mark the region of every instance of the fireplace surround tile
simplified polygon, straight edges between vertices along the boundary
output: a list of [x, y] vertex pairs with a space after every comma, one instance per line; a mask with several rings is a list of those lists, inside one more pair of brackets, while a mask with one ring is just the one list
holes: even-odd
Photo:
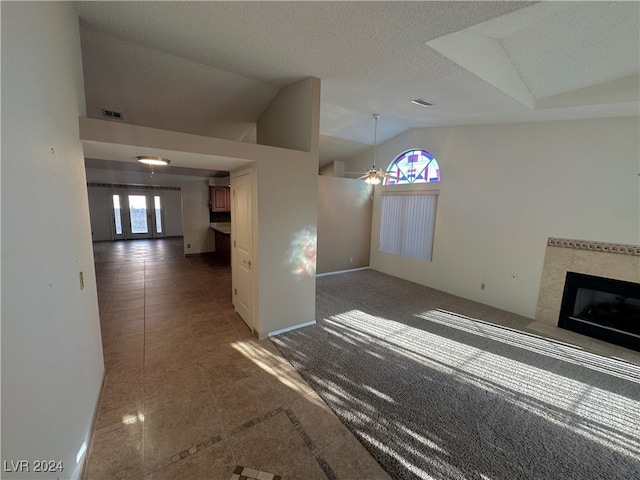
[[603, 271], [603, 276], [605, 277], [640, 283], [640, 256], [619, 255], [619, 254], [606, 253]]
[[559, 311], [561, 303], [565, 275], [566, 271], [559, 273], [560, 271], [556, 269], [551, 269], [542, 275], [544, 276], [539, 293], [538, 306]]
[[573, 254], [572, 271], [597, 276], [603, 276], [605, 255], [604, 253], [595, 251], [575, 250]]
[[535, 321], [557, 327], [566, 273], [569, 271], [640, 283], [640, 246], [558, 238], [548, 238], [536, 312]]
[[546, 251], [545, 264], [549, 268], [565, 271], [572, 266], [573, 259], [574, 249], [556, 247], [549, 245]]
[[536, 321], [542, 323], [546, 325], [556, 326], [558, 321], [559, 307], [557, 309], [549, 307], [549, 308], [539, 305], [536, 312]]

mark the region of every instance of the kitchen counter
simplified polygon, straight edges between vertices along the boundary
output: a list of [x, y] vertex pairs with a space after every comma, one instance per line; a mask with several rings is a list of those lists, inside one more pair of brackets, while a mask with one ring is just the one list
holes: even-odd
[[215, 223], [210, 223], [210, 228], [217, 232], [219, 232], [223, 234], [228, 235], [231, 233], [231, 223], [229, 222], [213, 222]]
[[231, 249], [230, 244], [231, 222], [216, 222], [214, 223], [210, 223], [210, 228], [214, 231], [215, 237], [215, 255], [224, 265], [230, 265], [231, 261]]

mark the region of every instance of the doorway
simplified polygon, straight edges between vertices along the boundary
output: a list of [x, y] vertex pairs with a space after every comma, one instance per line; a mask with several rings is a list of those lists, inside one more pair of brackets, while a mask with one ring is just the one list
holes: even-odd
[[137, 190], [111, 190], [112, 235], [114, 239], [140, 239], [161, 238], [165, 237], [163, 201], [161, 192], [153, 192]]

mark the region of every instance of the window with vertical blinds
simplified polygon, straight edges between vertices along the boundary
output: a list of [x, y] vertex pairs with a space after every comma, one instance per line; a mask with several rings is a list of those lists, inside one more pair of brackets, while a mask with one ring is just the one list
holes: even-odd
[[379, 251], [422, 260], [431, 260], [434, 232], [436, 207], [438, 191], [432, 190], [419, 192], [382, 192], [380, 236]]

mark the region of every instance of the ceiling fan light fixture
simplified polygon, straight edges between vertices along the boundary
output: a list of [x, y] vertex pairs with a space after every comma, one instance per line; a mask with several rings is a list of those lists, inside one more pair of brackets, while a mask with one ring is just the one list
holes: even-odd
[[364, 180], [366, 184], [373, 185], [378, 185], [381, 183], [381, 179], [377, 174], [377, 172], [371, 172], [366, 176], [365, 180]]
[[161, 157], [147, 156], [137, 156], [138, 161], [141, 163], [149, 165], [168, 165], [170, 164], [170, 160]]
[[376, 113], [377, 114], [372, 114], [374, 121], [373, 155], [373, 164], [371, 168], [362, 174], [359, 172], [344, 172], [347, 174], [354, 174], [361, 175], [356, 180], [364, 180], [365, 183], [372, 186], [379, 185], [387, 178], [397, 179], [397, 177], [390, 173], [386, 172], [381, 169], [377, 170], [376, 165], [377, 132], [377, 123], [381, 115]]

